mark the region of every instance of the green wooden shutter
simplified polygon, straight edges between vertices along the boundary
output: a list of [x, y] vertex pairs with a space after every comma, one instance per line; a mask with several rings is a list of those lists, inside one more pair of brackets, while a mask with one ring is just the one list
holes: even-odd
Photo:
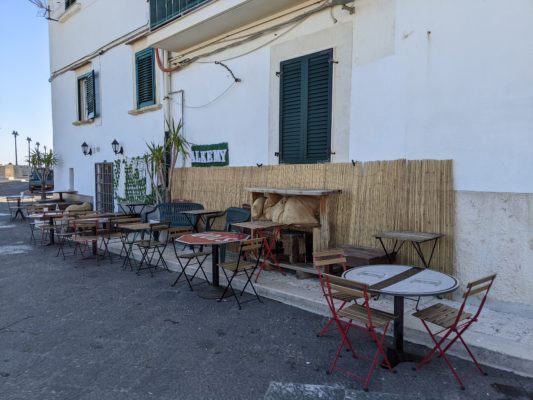
[[87, 74], [85, 81], [86, 89], [87, 115], [87, 119], [92, 119], [96, 117], [96, 101], [95, 78], [95, 74], [94, 70]]
[[154, 56], [154, 50], [150, 48], [137, 53], [136, 54], [136, 78], [137, 100], [137, 108], [141, 108], [146, 106], [155, 104], [155, 79]]
[[332, 66], [331, 61], [332, 49], [301, 57], [281, 63], [280, 110], [280, 163], [310, 163], [325, 162], [330, 161], [331, 122]]
[[302, 60], [295, 60], [293, 61], [283, 62], [281, 66], [280, 113], [280, 161], [283, 163], [302, 163], [304, 155], [303, 152], [303, 122], [302, 118], [304, 102], [302, 98]]
[[306, 162], [310, 163], [330, 161], [331, 115], [332, 71], [332, 51], [328, 50], [314, 55], [309, 56], [307, 68], [308, 75], [307, 90], [307, 117], [306, 154]]
[[65, 10], [67, 9], [77, 1], [75, 0], [65, 0]]

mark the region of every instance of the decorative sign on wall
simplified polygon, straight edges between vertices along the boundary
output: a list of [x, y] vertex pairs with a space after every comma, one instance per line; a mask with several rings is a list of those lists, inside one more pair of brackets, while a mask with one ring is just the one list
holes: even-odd
[[223, 166], [229, 165], [229, 158], [228, 143], [217, 143], [219, 144], [203, 145], [192, 145], [191, 150], [190, 157], [193, 167]]

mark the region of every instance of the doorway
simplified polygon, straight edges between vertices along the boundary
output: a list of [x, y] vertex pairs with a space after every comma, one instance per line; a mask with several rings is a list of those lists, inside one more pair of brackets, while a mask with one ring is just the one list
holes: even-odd
[[114, 212], [114, 199], [113, 176], [113, 163], [95, 163], [95, 210], [99, 212], [111, 213]]

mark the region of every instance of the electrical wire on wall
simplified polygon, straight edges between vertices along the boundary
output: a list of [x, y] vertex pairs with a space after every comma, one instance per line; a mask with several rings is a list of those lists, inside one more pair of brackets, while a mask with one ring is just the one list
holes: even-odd
[[[225, 46], [185, 59], [185, 54], [174, 57], [172, 61], [179, 57], [183, 61], [175, 61], [175, 65], [173, 68], [185, 67], [194, 63], [202, 63], [204, 64], [215, 63], [215, 61], [229, 61], [246, 56], [271, 44], [290, 32], [305, 21], [311, 16], [327, 8], [331, 7], [329, 0], [318, 1], [319, 6], [289, 20], [255, 33], [247, 35], [243, 35], [237, 38], [231, 38], [227, 36], [219, 40], [204, 46], [204, 48], [216, 45], [223, 42], [227, 42], [231, 40], [238, 40]], [[200, 61], [200, 60], [211, 56], [256, 40], [271, 32], [276, 32], [281, 28], [290, 24], [289, 28], [280, 34], [276, 34], [275, 37], [260, 45], [243, 53], [230, 57], [219, 60]], [[194, 50], [198, 51], [199, 49]]]
[[207, 107], [212, 104], [214, 103], [221, 98], [226, 94], [236, 85], [237, 81], [233, 81], [227, 88], [213, 99], [206, 103], [201, 105], [191, 105], [183, 104], [178, 101], [172, 100], [172, 104], [173, 103], [177, 105], [182, 106], [187, 109], [199, 109]]

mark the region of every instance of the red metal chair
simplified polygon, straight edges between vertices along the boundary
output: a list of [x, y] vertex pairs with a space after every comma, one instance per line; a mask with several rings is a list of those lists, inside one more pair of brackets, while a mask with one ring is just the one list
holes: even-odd
[[[330, 309], [335, 306], [335, 303], [329, 304], [329, 298], [326, 293], [325, 288], [322, 282], [322, 274], [324, 270], [331, 274], [331, 269], [335, 266], [341, 266], [343, 272], [346, 272], [346, 258], [342, 250], [324, 250], [326, 251], [314, 252], [313, 255], [313, 262], [318, 274], [322, 289], [327, 302]], [[341, 291], [333, 292], [333, 299], [340, 301], [340, 305], [337, 311], [341, 310], [349, 303], [355, 302], [362, 297], [355, 295], [346, 293]], [[334, 320], [331, 316], [327, 323], [317, 335], [319, 337], [323, 335], [327, 332]]]
[[[477, 320], [483, 308], [487, 298], [488, 293], [497, 274], [494, 274], [471, 282], [467, 284], [467, 289], [463, 296], [463, 301], [459, 309], [454, 308], [441, 303], [436, 304], [415, 313], [412, 315], [420, 319], [435, 345], [432, 349], [416, 366], [416, 370], [429, 361], [438, 350], [440, 357], [442, 357], [452, 372], [459, 384], [461, 389], [465, 389], [463, 382], [449, 360], [446, 356], [447, 350], [455, 343], [459, 340], [464, 346], [470, 356], [481, 373], [486, 375], [470, 349], [462, 337], [463, 333]], [[475, 313], [471, 314], [464, 311], [468, 298], [477, 294], [482, 294], [482, 299]], [[428, 323], [439, 326], [441, 329], [435, 332], [430, 329]], [[436, 337], [441, 334], [440, 338]], [[452, 339], [452, 334], [455, 334]]]
[[[336, 324], [342, 337], [342, 341], [337, 350], [331, 366], [328, 372], [330, 374], [337, 370], [337, 365], [342, 349], [346, 346], [351, 351], [354, 358], [363, 359], [362, 354], [356, 354], [348, 336], [350, 329], [354, 326], [360, 328], [368, 334], [377, 347], [371, 359], [371, 365], [366, 377], [361, 377], [350, 371], [342, 371], [352, 377], [363, 381], [363, 389], [367, 391], [373, 374], [377, 365], [380, 354], [383, 359], [382, 364], [394, 373], [394, 371], [385, 351], [383, 345], [389, 325], [397, 318], [392, 314], [379, 310], [371, 308], [369, 304], [370, 296], [367, 285], [328, 274], [322, 274], [322, 283], [328, 300], [328, 304], [334, 304], [334, 293], [342, 292], [346, 294], [363, 298], [364, 300], [363, 304], [353, 304], [342, 309], [337, 310], [334, 306], [330, 306], [332, 317]], [[377, 329], [382, 329], [381, 336], [377, 331]]]

